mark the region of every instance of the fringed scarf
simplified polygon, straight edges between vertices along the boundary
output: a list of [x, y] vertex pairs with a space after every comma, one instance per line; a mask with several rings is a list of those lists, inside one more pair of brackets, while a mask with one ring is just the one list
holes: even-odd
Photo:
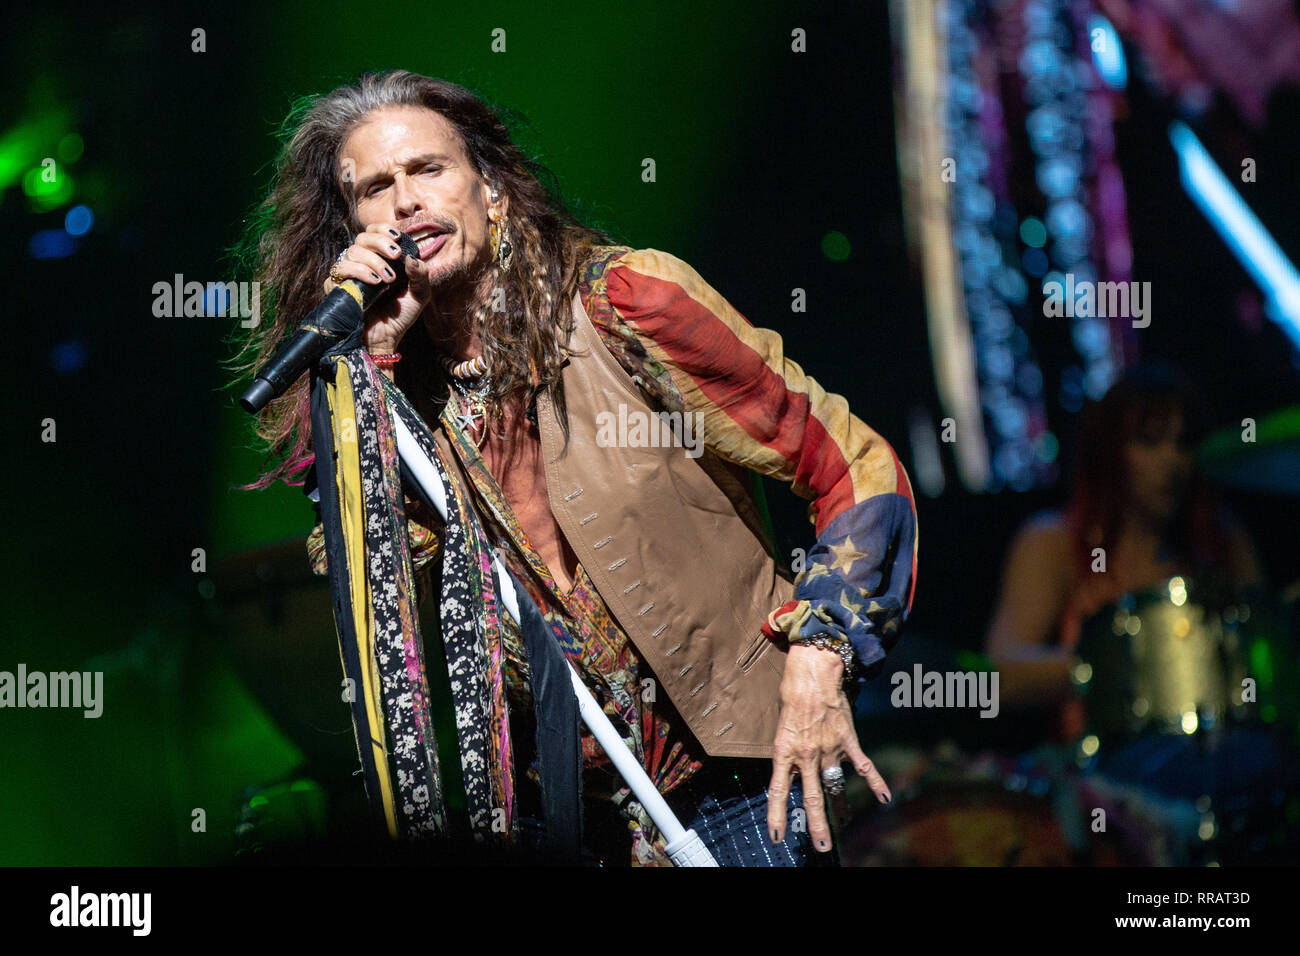
[[[447, 515], [441, 560], [440, 627], [456, 727], [437, 729], [457, 736], [471, 837], [488, 845], [515, 845], [521, 833], [516, 811], [514, 757], [504, 683], [499, 588], [485, 531], [455, 470], [442, 460], [429, 429], [401, 391], [379, 372], [364, 350], [344, 345], [323, 360], [312, 382], [311, 409], [318, 484], [336, 626], [367, 794], [391, 837], [413, 839], [451, 835], [433, 718], [406, 525], [402, 476], [392, 415], [399, 415], [434, 464], [447, 490]], [[568, 684], [567, 665], [551, 631], [525, 590], [515, 582], [536, 702], [538, 761], [549, 848], [563, 857], [576, 860], [580, 845], [580, 754], [576, 700]]]

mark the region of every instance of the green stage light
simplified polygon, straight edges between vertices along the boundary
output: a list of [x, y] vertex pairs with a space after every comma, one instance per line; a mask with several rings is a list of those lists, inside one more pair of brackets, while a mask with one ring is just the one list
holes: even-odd
[[70, 174], [56, 166], [52, 175], [46, 173], [50, 167], [37, 166], [28, 170], [23, 177], [22, 187], [29, 198], [29, 204], [33, 211], [39, 213], [58, 209], [71, 201], [75, 194], [75, 185]]
[[824, 235], [821, 242], [821, 247], [824, 255], [832, 261], [839, 262], [845, 261], [850, 257], [851, 246], [847, 237], [841, 232], [832, 230]]
[[1252, 672], [1261, 684], [1267, 686], [1272, 684], [1274, 676], [1274, 663], [1272, 650], [1269, 644], [1263, 641], [1256, 641], [1250, 648], [1248, 653], [1250, 659]]
[[1035, 248], [1042, 248], [1046, 242], [1047, 234], [1044, 224], [1038, 219], [1034, 217], [1027, 217], [1021, 224], [1019, 230], [1021, 238], [1027, 246]]
[[[44, 158], [53, 158], [65, 140], [77, 134], [68, 134], [69, 117], [65, 109], [52, 109], [27, 118], [0, 134], [0, 191], [23, 180], [25, 171], [34, 165], [38, 166]], [[67, 143], [67, 149], [81, 148], [80, 137], [76, 135], [76, 141]], [[75, 161], [60, 157], [62, 162]]]
[[0, 139], [0, 189], [4, 189], [21, 179], [23, 173], [39, 156], [39, 142], [32, 124], [24, 124], [8, 130]]

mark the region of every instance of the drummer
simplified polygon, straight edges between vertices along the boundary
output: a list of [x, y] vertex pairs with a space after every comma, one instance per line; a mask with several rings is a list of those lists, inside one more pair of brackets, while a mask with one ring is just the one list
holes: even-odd
[[1045, 726], [1057, 741], [1076, 740], [1085, 729], [1082, 702], [1076, 697], [1070, 677], [1080, 662], [1075, 653], [1084, 621], [1122, 595], [1158, 586], [1182, 574], [1214, 591], [1231, 594], [1266, 585], [1262, 565], [1242, 525], [1220, 506], [1194, 463], [1193, 447], [1204, 436], [1205, 418], [1196, 389], [1182, 375], [1163, 363], [1135, 365], [1098, 401], [1083, 410], [1068, 502], [1063, 510], [1036, 514], [1017, 532], [1005, 562], [999, 599], [986, 636], [986, 651], [999, 675], [1003, 708], [1048, 710], [1053, 720]]

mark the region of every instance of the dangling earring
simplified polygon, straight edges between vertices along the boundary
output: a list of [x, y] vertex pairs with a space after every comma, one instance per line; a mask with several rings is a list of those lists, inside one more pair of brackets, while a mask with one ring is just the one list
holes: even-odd
[[504, 217], [499, 221], [495, 219], [490, 220], [489, 229], [492, 255], [493, 259], [499, 262], [502, 271], [506, 271], [509, 267], [513, 251], [513, 247], [507, 219]]
[[[508, 218], [504, 216], [499, 219], [489, 216], [489, 233], [492, 258], [500, 263], [501, 271], [507, 270], [511, 260], [513, 249], [508, 223]], [[490, 200], [494, 205], [499, 199], [499, 188], [495, 185], [491, 185]]]
[[501, 267], [502, 271], [508, 271], [512, 257], [513, 249], [509, 228], [507, 223], [503, 220], [502, 227], [502, 236], [500, 245], [501, 255]]

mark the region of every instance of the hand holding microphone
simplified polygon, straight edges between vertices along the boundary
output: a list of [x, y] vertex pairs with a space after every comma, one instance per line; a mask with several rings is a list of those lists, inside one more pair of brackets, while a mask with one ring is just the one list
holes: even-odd
[[251, 386], [239, 397], [243, 409], [254, 414], [286, 391], [301, 375], [316, 366], [326, 351], [346, 341], [364, 326], [361, 340], [372, 354], [379, 350], [392, 351], [416, 320], [432, 294], [416, 241], [389, 223], [370, 226], [332, 267], [332, 274], [339, 279], [325, 281], [326, 298], [301, 322], [297, 330], [258, 371]]
[[[373, 223], [356, 236], [354, 244], [347, 249], [331, 270], [332, 275], [370, 285], [394, 283], [403, 291], [397, 296], [387, 296], [367, 310], [364, 343], [370, 353], [395, 352], [406, 332], [412, 327], [431, 298], [432, 291], [425, 265], [413, 248], [403, 255], [399, 242], [404, 234], [399, 231], [395, 222]], [[338, 286], [334, 278], [327, 278], [323, 285], [327, 294]], [[399, 281], [396, 268], [403, 268], [406, 281]], [[399, 267], [393, 264], [401, 256]]]

